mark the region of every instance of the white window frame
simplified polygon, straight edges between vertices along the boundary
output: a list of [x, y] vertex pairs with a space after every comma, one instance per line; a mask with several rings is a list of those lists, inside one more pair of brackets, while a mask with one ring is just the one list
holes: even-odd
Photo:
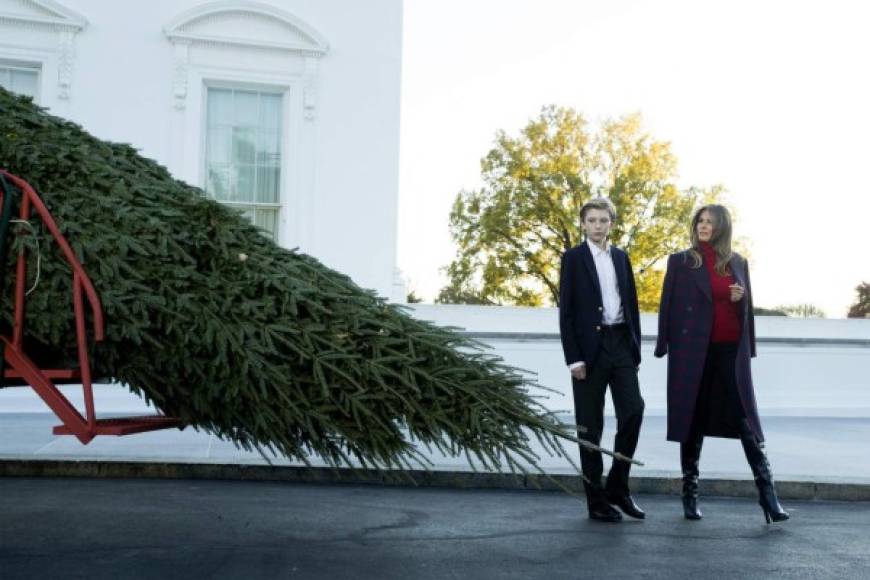
[[43, 66], [41, 62], [26, 61], [9, 59], [0, 55], [0, 69], [9, 70], [14, 70], [31, 72], [35, 72], [37, 76], [36, 93], [33, 97], [34, 102], [38, 104], [41, 102], [41, 96], [44, 89], [42, 85], [44, 76], [43, 71]]
[[200, 144], [201, 160], [199, 182], [204, 190], [206, 189], [208, 172], [208, 89], [216, 89], [245, 90], [270, 93], [281, 95], [281, 159], [278, 187], [278, 203], [219, 201], [224, 205], [241, 209], [250, 207], [261, 208], [278, 209], [278, 219], [276, 225], [278, 232], [277, 242], [280, 243], [287, 220], [285, 186], [285, 169], [288, 165], [284, 158], [288, 152], [285, 148], [292, 141], [284, 132], [290, 124], [290, 118], [285, 109], [291, 104], [290, 93], [290, 88], [285, 86], [251, 83], [236, 83], [223, 80], [214, 80], [204, 79], [202, 89], [202, 124]]
[[58, 61], [56, 54], [48, 50], [43, 50], [3, 47], [0, 51], [0, 67], [6, 67], [36, 70], [38, 74], [38, 84], [37, 94], [34, 98], [34, 103], [44, 106], [49, 107], [57, 103], [59, 99], [56, 82]]
[[198, 114], [186, 114], [182, 137], [184, 150], [197, 153], [184, 159], [185, 164], [184, 173], [190, 181], [205, 189], [206, 177], [207, 89], [211, 87], [220, 88], [247, 89], [282, 93], [282, 155], [280, 169], [278, 228], [277, 242], [286, 248], [300, 245], [298, 222], [303, 209], [300, 205], [300, 179], [299, 154], [300, 142], [299, 135], [302, 116], [301, 79], [290, 75], [280, 78], [270, 75], [238, 71], [231, 72], [202, 68], [191, 72], [188, 97], [193, 103], [199, 103]]
[[[319, 61], [329, 50], [327, 40], [305, 22], [280, 8], [263, 3], [240, 0], [219, 0], [194, 7], [178, 15], [163, 29], [173, 48], [171, 101], [173, 108], [170, 135], [170, 171], [193, 184], [205, 184], [205, 87], [228, 84], [240, 88], [250, 87], [283, 92], [282, 111], [283, 116], [280, 197], [281, 208], [278, 219], [278, 244], [286, 248], [299, 247], [311, 252], [312, 228], [315, 220], [313, 195], [316, 190], [316, 149], [317, 85]], [[263, 37], [246, 37], [219, 25], [236, 19], [243, 24], [250, 20], [268, 23], [272, 32]], [[209, 26], [218, 21], [217, 31]], [[256, 55], [265, 56], [261, 62]]]
[[52, 0], [28, 0], [18, 3], [11, 3], [0, 16], [0, 59], [39, 66], [38, 104], [62, 115], [69, 115], [69, 103], [72, 93], [76, 55], [75, 48], [77, 34], [88, 26], [87, 20], [79, 14]]

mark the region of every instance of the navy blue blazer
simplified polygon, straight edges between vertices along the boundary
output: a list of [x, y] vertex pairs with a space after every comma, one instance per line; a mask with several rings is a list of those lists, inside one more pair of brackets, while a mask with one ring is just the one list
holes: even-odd
[[[594, 365], [599, 350], [603, 312], [603, 301], [595, 264], [587, 241], [565, 252], [561, 261], [559, 318], [561, 338], [566, 364], [584, 361], [589, 369]], [[638, 303], [634, 277], [630, 261], [626, 253], [611, 245], [611, 256], [615, 269], [625, 321], [629, 328], [632, 341], [632, 351], [635, 364], [639, 365], [641, 360], [640, 347], [641, 341]]]

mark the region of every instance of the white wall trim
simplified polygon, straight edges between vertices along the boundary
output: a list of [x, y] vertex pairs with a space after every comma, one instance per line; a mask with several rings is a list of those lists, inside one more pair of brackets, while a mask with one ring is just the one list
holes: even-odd
[[[328, 50], [328, 44], [323, 36], [313, 28], [288, 12], [267, 4], [237, 0], [222, 0], [195, 7], [179, 15], [165, 27], [164, 32], [174, 43], [179, 41], [220, 44], [296, 52], [309, 56], [323, 56]], [[221, 34], [210, 33], [202, 30], [204, 22], [217, 16], [230, 16], [238, 18], [253, 18], [273, 21], [281, 24], [286, 32], [285, 38], [276, 37], [270, 38], [239, 36], [225, 33]]]
[[280, 75], [202, 66], [192, 66], [189, 70], [188, 83], [191, 89], [186, 97], [191, 107], [175, 111], [182, 121], [174, 126], [177, 132], [174, 140], [180, 147], [174, 153], [178, 167], [177, 173], [189, 182], [205, 188], [205, 154], [206, 96], [209, 87], [248, 88], [282, 93], [282, 156], [278, 227], [278, 244], [286, 248], [307, 245], [307, 237], [303, 217], [309, 209], [311, 190], [309, 182], [313, 168], [302, 165], [300, 151], [314, 145], [310, 143], [311, 133], [303, 130], [303, 92], [304, 80], [302, 76], [289, 74]]
[[0, 44], [0, 65], [8, 64], [14, 66], [32, 67], [38, 71], [38, 93], [33, 102], [42, 106], [46, 106], [57, 99], [57, 84], [51, 80], [57, 77], [58, 56], [55, 51], [30, 49]]
[[[311, 252], [310, 216], [314, 205], [316, 142], [314, 123], [317, 109], [319, 61], [328, 51], [328, 44], [323, 36], [307, 24], [289, 13], [269, 5], [239, 0], [223, 0], [202, 5], [181, 13], [163, 29], [173, 46], [172, 93], [175, 120], [172, 124], [171, 167], [174, 173], [191, 183], [204, 187], [205, 147], [204, 143], [205, 99], [208, 85], [263, 88], [279, 91], [284, 95], [283, 106], [281, 186], [278, 243], [285, 247], [299, 247]], [[253, 68], [247, 59], [252, 53], [262, 54]], [[239, 36], [241, 30], [247, 31], [247, 36]]]
[[[55, 40], [49, 44], [42, 42], [37, 46], [14, 45], [13, 50], [7, 50], [5, 46], [0, 47], [0, 57], [12, 59], [14, 50], [25, 52], [29, 50], [39, 52], [42, 65], [41, 99], [45, 105], [56, 99], [69, 99], [72, 91], [73, 77], [73, 69], [75, 61], [75, 36], [88, 25], [87, 20], [79, 14], [51, 0], [8, 0], [0, 5], [0, 27], [10, 27], [19, 31], [22, 27], [33, 30], [42, 30], [55, 34]], [[56, 81], [55, 90], [49, 90], [46, 81], [49, 77], [49, 67]], [[47, 60], [51, 61], [51, 67], [46, 66]]]
[[0, 9], [0, 21], [7, 21], [69, 29], [75, 32], [82, 30], [87, 24], [87, 20], [81, 15], [51, 0], [17, 0], [16, 3], [25, 11], [21, 12], [14, 12]]
[[[316, 81], [318, 69], [317, 60], [328, 52], [329, 46], [325, 38], [311, 26], [288, 12], [270, 5], [242, 0], [221, 0], [195, 7], [180, 14], [164, 27], [164, 33], [174, 45], [173, 76], [173, 90], [174, 106], [179, 109], [184, 108], [187, 102], [189, 54], [191, 45], [212, 46], [228, 46], [288, 53], [305, 58], [306, 81], [304, 90], [305, 118], [314, 119], [317, 101]], [[230, 30], [213, 25], [218, 19], [243, 21], [252, 19], [262, 24], [273, 24], [272, 29], [267, 35], [239, 35], [234, 31], [245, 30], [246, 26], [234, 26]]]

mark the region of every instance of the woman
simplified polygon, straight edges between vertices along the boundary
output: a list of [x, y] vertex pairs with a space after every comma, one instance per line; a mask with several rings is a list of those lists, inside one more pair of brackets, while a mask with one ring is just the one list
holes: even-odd
[[707, 205], [695, 212], [691, 226], [691, 248], [669, 256], [660, 305], [656, 357], [668, 355], [668, 440], [681, 442], [682, 498], [685, 518], [695, 520], [703, 517], [697, 505], [698, 491], [699, 459], [704, 436], [740, 438], [759, 492], [759, 501], [767, 522], [787, 520], [790, 516], [779, 504], [763, 443], [764, 439], [758, 415], [751, 377], [750, 358], [756, 355], [752, 298], [747, 261], [731, 250], [731, 219], [728, 210], [720, 205]]

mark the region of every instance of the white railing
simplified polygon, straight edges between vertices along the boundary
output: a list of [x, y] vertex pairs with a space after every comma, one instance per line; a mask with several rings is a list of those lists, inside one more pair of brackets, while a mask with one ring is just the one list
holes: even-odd
[[[780, 317], [756, 317], [758, 357], [752, 360], [754, 382], [760, 413], [764, 416], [783, 415], [801, 417], [870, 417], [870, 320], [814, 319], [795, 319]], [[411, 306], [416, 317], [443, 325], [461, 327], [472, 336], [487, 344], [509, 364], [535, 373], [537, 382], [554, 390], [544, 402], [549, 409], [572, 414], [573, 408], [568, 375], [564, 364], [558, 333], [557, 309], [551, 308], [493, 307], [457, 305], [417, 305]], [[656, 315], [643, 314], [641, 322], [644, 337], [640, 380], [647, 415], [664, 415], [666, 408], [666, 361], [652, 356], [656, 327]], [[111, 413], [139, 413], [147, 410], [143, 402], [123, 387], [95, 385], [95, 396], [100, 407]], [[47, 412], [44, 404], [27, 389], [0, 389], [0, 412], [27, 413]], [[74, 404], [81, 406], [75, 387], [61, 387]], [[611, 403], [608, 396], [607, 412], [612, 415]]]
[[[753, 375], [760, 413], [766, 415], [845, 417], [870, 417], [870, 320], [822, 319], [798, 319], [782, 317], [756, 317], [757, 357], [752, 361]], [[571, 413], [573, 409], [569, 377], [565, 368], [558, 332], [558, 311], [554, 308], [537, 308], [412, 304], [416, 317], [442, 325], [462, 327], [470, 335], [489, 345], [510, 364], [536, 373], [538, 383], [557, 391], [545, 403], [551, 410]], [[657, 324], [656, 314], [642, 314], [641, 321], [643, 339], [640, 381], [648, 415], [660, 415], [666, 412], [666, 360], [652, 357]], [[608, 412], [612, 413], [608, 396]]]

